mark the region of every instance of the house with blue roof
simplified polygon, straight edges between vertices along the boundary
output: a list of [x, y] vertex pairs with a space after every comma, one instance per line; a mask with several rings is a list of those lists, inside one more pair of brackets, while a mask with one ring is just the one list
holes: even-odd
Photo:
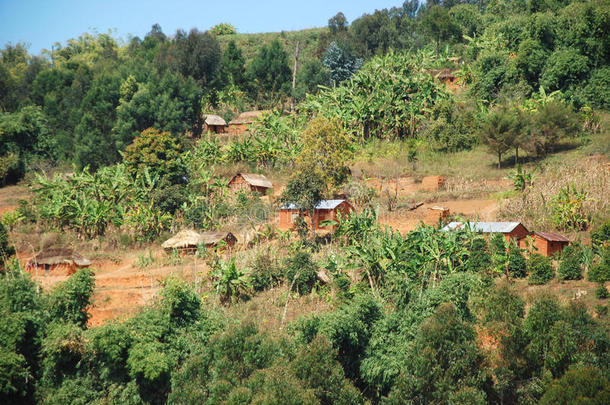
[[[313, 222], [315, 229], [328, 229], [320, 224], [327, 220], [337, 220], [340, 212], [342, 216], [348, 215], [354, 210], [352, 205], [347, 201], [343, 199], [334, 199], [330, 200], [322, 200], [315, 206]], [[311, 221], [309, 212], [303, 210], [298, 206], [294, 204], [286, 204], [280, 207], [280, 218], [279, 229], [290, 229], [294, 227], [299, 216], [308, 223]]]

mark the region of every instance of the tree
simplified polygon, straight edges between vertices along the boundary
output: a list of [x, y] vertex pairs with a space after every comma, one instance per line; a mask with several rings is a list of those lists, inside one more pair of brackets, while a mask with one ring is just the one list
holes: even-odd
[[78, 326], [83, 329], [86, 329], [89, 317], [88, 308], [91, 305], [95, 281], [92, 269], [80, 269], [67, 280], [59, 285], [55, 287], [48, 299], [48, 305], [51, 319], [61, 320]]
[[276, 96], [288, 95], [290, 91], [290, 86], [292, 75], [288, 62], [288, 57], [280, 42], [276, 39], [269, 44], [262, 47], [247, 68], [247, 76], [252, 86], [253, 96], [260, 100], [264, 93], [270, 93], [270, 99], [274, 100]]
[[174, 45], [177, 50], [179, 71], [186, 77], [191, 76], [201, 88], [208, 89], [212, 84], [216, 77], [221, 59], [221, 53], [220, 46], [216, 38], [208, 32], [201, 32], [194, 28], [186, 35], [177, 36]]
[[[89, 166], [93, 169], [116, 162], [120, 157], [112, 138], [112, 131], [116, 118], [116, 108], [119, 104], [120, 92], [120, 80], [118, 76], [103, 74], [95, 79], [90, 89], [82, 102], [80, 111], [81, 117], [79, 124], [75, 127], [75, 135], [74, 156], [77, 164], [81, 167]], [[100, 153], [101, 149], [105, 153]]]
[[530, 126], [530, 134], [524, 145], [527, 150], [538, 155], [545, 155], [550, 152], [552, 152], [561, 140], [574, 136], [578, 133], [581, 127], [580, 122], [581, 118], [574, 112], [571, 106], [560, 101], [556, 101], [552, 100], [541, 107], [533, 114]]
[[432, 317], [423, 322], [413, 344], [410, 348], [400, 376], [387, 398], [387, 404], [423, 403], [463, 403], [461, 399], [467, 399], [467, 403], [484, 404], [487, 397], [485, 391], [490, 386], [491, 378], [486, 369], [483, 355], [475, 343], [475, 335], [473, 327], [460, 319], [455, 307], [450, 302], [439, 306]]
[[150, 128], [141, 133], [126, 149], [123, 158], [128, 171], [134, 175], [138, 173], [142, 173], [146, 170], [151, 174], [157, 176], [171, 184], [183, 183], [186, 172], [186, 168], [182, 158], [182, 150], [181, 145], [177, 139], [168, 132], [160, 132], [156, 129]]
[[323, 65], [330, 70], [330, 78], [332, 85], [336, 86], [341, 82], [350, 78], [363, 64], [363, 59], [354, 57], [351, 50], [344, 45], [340, 46], [333, 40], [323, 56]]
[[226, 78], [230, 84], [234, 84], [241, 88], [245, 83], [245, 59], [243, 56], [242, 51], [237, 45], [235, 41], [231, 39], [222, 55], [220, 67], [220, 72], [221, 80]]
[[201, 131], [201, 90], [192, 78], [184, 79], [178, 75], [167, 71], [160, 77], [153, 74], [147, 83], [139, 85], [137, 90], [129, 100], [124, 99], [117, 109], [117, 119], [112, 132], [113, 140], [117, 150], [122, 151], [128, 145], [145, 129], [154, 127], [162, 131], [169, 131], [175, 136], [181, 135], [190, 130], [195, 135], [199, 135]]
[[420, 26], [424, 33], [435, 39], [436, 47], [436, 55], [439, 56], [441, 42], [449, 40], [453, 38], [459, 38], [460, 32], [460, 28], [454, 20], [448, 9], [440, 6], [432, 6], [426, 10], [420, 22]]
[[517, 134], [517, 128], [518, 124], [515, 113], [503, 107], [498, 109], [491, 111], [481, 126], [480, 133], [482, 142], [487, 145], [490, 151], [497, 154], [498, 158], [498, 168], [501, 168], [502, 158], [502, 154], [514, 146], [514, 142]]
[[302, 135], [302, 140], [303, 146], [301, 152], [296, 160], [297, 165], [302, 167], [306, 170], [313, 170], [321, 174], [326, 182], [336, 186], [340, 185], [347, 180], [349, 173], [349, 169], [348, 164], [353, 156], [353, 141], [350, 135], [343, 129], [338, 119], [329, 119], [322, 116], [318, 116], [310, 121]]
[[347, 27], [348, 23], [347, 19], [342, 12], [338, 12], [335, 16], [331, 17], [328, 21], [328, 26], [330, 31], [333, 36], [347, 31]]
[[327, 185], [322, 174], [317, 171], [313, 168], [307, 168], [303, 167], [294, 174], [289, 181], [282, 195], [281, 200], [286, 204], [294, 204], [299, 210], [299, 214], [308, 213], [310, 217], [312, 237], [315, 235], [314, 216], [315, 207], [319, 202], [323, 200]]
[[236, 30], [234, 26], [229, 23], [221, 23], [216, 25], [210, 29], [210, 33], [215, 36], [230, 35], [236, 34]]
[[580, 404], [601, 405], [610, 402], [610, 380], [600, 370], [594, 367], [576, 367], [567, 371], [562, 377], [552, 381], [547, 388], [539, 403], [542, 405], [564, 405], [582, 403]]

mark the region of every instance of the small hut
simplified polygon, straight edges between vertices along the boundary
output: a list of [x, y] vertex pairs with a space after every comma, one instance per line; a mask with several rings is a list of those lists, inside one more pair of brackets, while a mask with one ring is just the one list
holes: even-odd
[[174, 236], [163, 243], [162, 246], [168, 253], [175, 249], [182, 254], [194, 254], [197, 250], [198, 246], [205, 245], [208, 249], [219, 245], [220, 241], [225, 241], [229, 247], [233, 247], [237, 240], [233, 234], [229, 232], [218, 232], [208, 231], [201, 233], [199, 233], [193, 230], [182, 230]]
[[54, 248], [56, 249], [48, 249], [40, 253], [26, 263], [26, 269], [34, 268], [32, 269], [40, 268], [44, 269], [46, 275], [70, 275], [75, 273], [78, 268], [85, 268], [91, 266], [91, 261], [70, 249]]
[[427, 176], [422, 179], [421, 188], [427, 191], [436, 191], [442, 188], [447, 180], [444, 177], [440, 176]]
[[209, 114], [205, 116], [204, 125], [204, 129], [203, 127], [204, 132], [220, 133], [224, 133], [227, 126], [226, 122], [221, 116]]
[[263, 174], [238, 173], [229, 181], [228, 185], [231, 189], [235, 191], [244, 190], [249, 190], [253, 192], [257, 192], [263, 195], [265, 195], [269, 189], [273, 188], [272, 184]]
[[428, 211], [426, 220], [431, 223], [438, 223], [439, 220], [445, 223], [450, 214], [450, 209], [438, 206], [427, 207]]
[[[471, 231], [483, 234], [487, 236], [491, 234], [498, 233], [503, 234], [507, 241], [514, 240], [518, 242], [529, 234], [529, 232], [524, 225], [519, 222], [468, 222]], [[444, 231], [449, 231], [462, 229], [467, 224], [460, 222], [451, 222], [441, 229]]]
[[[569, 245], [570, 241], [565, 237], [559, 234], [550, 232], [532, 232], [529, 236], [531, 237], [533, 246], [537, 249], [536, 252], [544, 256], [550, 257], [562, 251], [565, 246]], [[526, 238], [523, 238], [520, 242], [520, 248], [526, 248]]]
[[[319, 202], [314, 209], [314, 225], [315, 229], [320, 229], [325, 227], [320, 225], [324, 220], [337, 220], [339, 211], [344, 216], [350, 214], [353, 210], [352, 206], [348, 201], [341, 199], [336, 200], [324, 200]], [[299, 207], [294, 204], [288, 204], [280, 207], [280, 220], [279, 227], [282, 229], [290, 229], [295, 225], [298, 217], [301, 216], [309, 223], [310, 221], [308, 212], [300, 213]]]
[[233, 134], [240, 134], [246, 131], [251, 124], [264, 114], [265, 111], [256, 110], [258, 111], [252, 111], [244, 112], [239, 115], [229, 122], [229, 132]]

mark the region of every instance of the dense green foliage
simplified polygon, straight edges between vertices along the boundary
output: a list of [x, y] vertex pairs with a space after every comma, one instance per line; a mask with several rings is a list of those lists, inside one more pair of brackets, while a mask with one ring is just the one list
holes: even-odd
[[[83, 34], [41, 57], [29, 55], [24, 45], [9, 45], [0, 51], [0, 183], [17, 181], [29, 171], [73, 164], [71, 172], [30, 175], [34, 201], [20, 205], [18, 214], [41, 230], [72, 231], [85, 242], [102, 241], [114, 232], [122, 239], [144, 243], [158, 239], [164, 231], [183, 228], [218, 229], [219, 225], [248, 225], [257, 234], [248, 242], [261, 248], [250, 257], [222, 246], [215, 250], [197, 249], [209, 266], [208, 280], [193, 287], [177, 280], [166, 279], [157, 299], [132, 318], [88, 328], [95, 272], [83, 269], [49, 291], [41, 290], [10, 256], [15, 253], [4, 225], [0, 224], [0, 403], [247, 404], [459, 404], [608, 403], [610, 386], [610, 344], [606, 306], [599, 306], [594, 319], [578, 299], [564, 305], [551, 295], [533, 295], [527, 309], [513, 283], [545, 284], [556, 276], [552, 260], [534, 253], [528, 259], [499, 233], [488, 240], [466, 228], [450, 233], [426, 225], [406, 234], [378, 225], [378, 213], [363, 195], [361, 212], [339, 218], [332, 233], [322, 239], [304, 222], [298, 240], [271, 227], [257, 228], [271, 213], [271, 203], [249, 192], [229, 192], [220, 166], [291, 172], [279, 204], [296, 204], [304, 218], [349, 179], [349, 164], [359, 146], [377, 139], [404, 140], [409, 163], [417, 162], [416, 145], [427, 144], [436, 151], [455, 152], [483, 143], [497, 156], [499, 167], [513, 150], [518, 165], [521, 150], [535, 160], [596, 132], [594, 109], [608, 109], [609, 0], [567, 1], [411, 2], [366, 14], [349, 24], [342, 12], [333, 17], [325, 29], [254, 37], [237, 34], [229, 23], [218, 24], [208, 32], [179, 30], [170, 38], [156, 24], [144, 38], [132, 38], [123, 46], [108, 34]], [[600, 283], [599, 298], [610, 276], [610, 224], [591, 233], [592, 250], [569, 247], [560, 256], [557, 271], [560, 280], [586, 279]], [[573, 185], [559, 190], [549, 202], [556, 228], [584, 231], [592, 221], [585, 211], [586, 193]], [[229, 120], [245, 110], [268, 109], [241, 135], [202, 134], [202, 113], [216, 113]], [[286, 322], [287, 306], [319, 300], [327, 310]], [[230, 316], [260, 305], [271, 315], [258, 324]], [[533, 178], [518, 167], [513, 176], [517, 194], [526, 191]], [[296, 40], [303, 51], [292, 90], [292, 60]], [[248, 303], [259, 294], [272, 300]], [[288, 105], [294, 105], [294, 113], [283, 114]]]

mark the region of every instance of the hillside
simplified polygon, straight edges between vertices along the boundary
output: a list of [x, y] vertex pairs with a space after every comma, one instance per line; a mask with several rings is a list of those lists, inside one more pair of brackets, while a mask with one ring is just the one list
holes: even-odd
[[[347, 22], [341, 12], [330, 19], [328, 27], [283, 33], [222, 34], [232, 28], [223, 23], [206, 33], [195, 29], [168, 37], [156, 24], [145, 37], [121, 46], [107, 34], [85, 34], [53, 50], [51, 61], [29, 54], [23, 44], [7, 45], [0, 53], [0, 298], [0, 403], [167, 404], [533, 404], [608, 403], [610, 396], [610, 192], [610, 115], [608, 111], [608, 0], [585, 2], [429, 4], [410, 2]], [[297, 41], [301, 47], [296, 87], [292, 90], [292, 62]]]

